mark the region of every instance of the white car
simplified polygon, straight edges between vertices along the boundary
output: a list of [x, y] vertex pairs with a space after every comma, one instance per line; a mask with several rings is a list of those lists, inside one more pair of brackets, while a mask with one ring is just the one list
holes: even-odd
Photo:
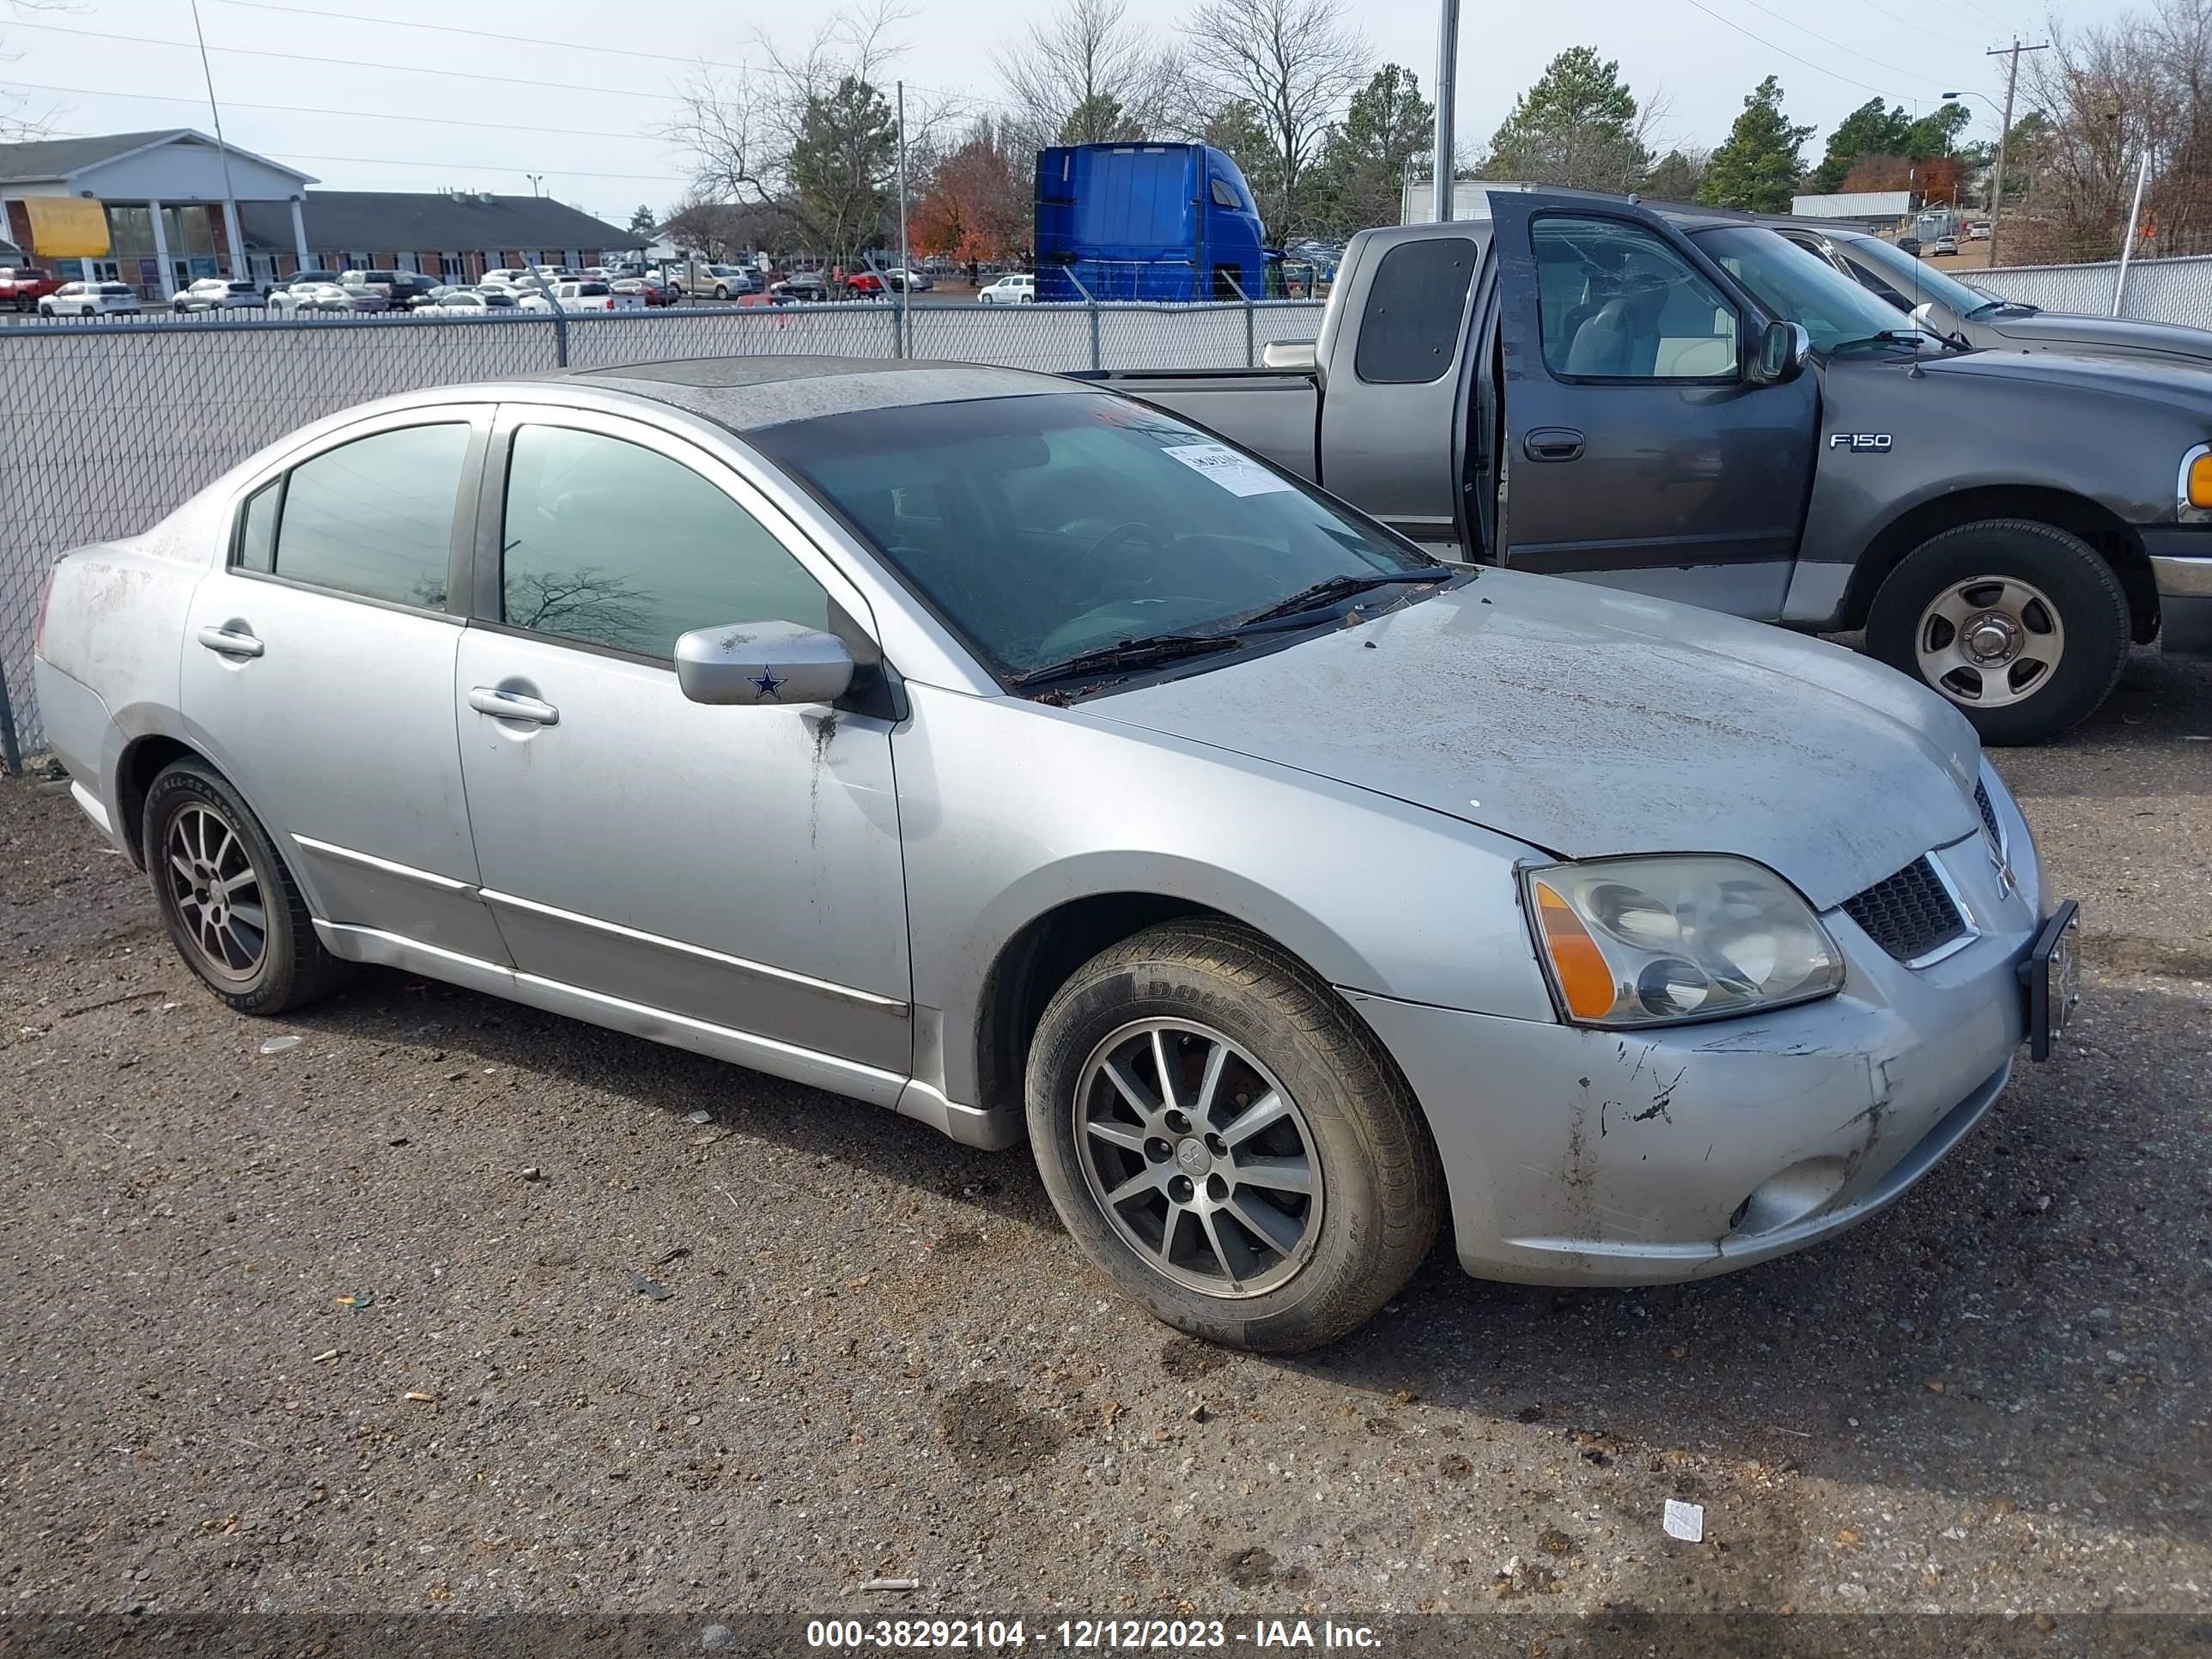
[[573, 312], [604, 312], [642, 310], [646, 303], [641, 292], [617, 292], [605, 282], [568, 279], [553, 284], [554, 293], [563, 310]]
[[486, 270], [478, 286], [515, 286], [531, 283], [535, 274], [526, 268], [496, 268]]
[[1035, 303], [1035, 276], [1027, 274], [1008, 274], [980, 289], [976, 296], [978, 302], [997, 304]]
[[174, 312], [216, 311], [232, 308], [261, 308], [265, 301], [258, 286], [251, 281], [212, 277], [198, 279], [171, 297], [168, 304]]
[[137, 291], [121, 282], [72, 282], [39, 301], [37, 313], [44, 317], [137, 314], [142, 310]]
[[267, 303], [270, 313], [301, 316], [381, 313], [389, 309], [389, 301], [369, 289], [358, 284], [293, 283], [270, 295]]
[[510, 313], [525, 308], [517, 295], [495, 287], [486, 291], [457, 288], [441, 295], [434, 303], [415, 307], [416, 314], [480, 318]]

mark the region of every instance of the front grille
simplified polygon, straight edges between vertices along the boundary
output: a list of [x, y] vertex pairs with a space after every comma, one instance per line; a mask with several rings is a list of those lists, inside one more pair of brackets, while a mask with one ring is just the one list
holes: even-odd
[[1966, 931], [1965, 921], [1928, 857], [1924, 856], [1844, 902], [1844, 911], [1875, 942], [1899, 961], [1913, 961], [1961, 937]]
[[2003, 838], [1993, 805], [1984, 783], [1978, 781], [1975, 797], [1983, 823], [1993, 845], [2002, 847]]

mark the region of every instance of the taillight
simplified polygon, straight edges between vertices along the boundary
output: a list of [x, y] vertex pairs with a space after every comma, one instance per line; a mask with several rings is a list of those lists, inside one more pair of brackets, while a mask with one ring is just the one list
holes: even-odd
[[43, 641], [49, 608], [59, 564], [58, 560], [48, 568], [33, 630], [33, 655], [43, 656]]

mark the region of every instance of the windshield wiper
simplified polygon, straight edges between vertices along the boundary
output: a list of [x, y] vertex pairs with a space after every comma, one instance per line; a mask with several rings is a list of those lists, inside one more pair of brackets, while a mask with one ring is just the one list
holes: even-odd
[[1839, 342], [1826, 349], [1831, 356], [1855, 348], [1879, 345], [1900, 345], [1917, 348], [1923, 342], [1930, 342], [1939, 345], [1948, 344], [1939, 337], [1922, 329], [1883, 330], [1869, 336]]
[[2025, 316], [2039, 314], [2042, 307], [2031, 304], [1997, 298], [1993, 298], [1964, 314], [1967, 319], [1972, 320], [1995, 314], [2009, 314]]
[[1284, 599], [1243, 619], [1237, 626], [1237, 632], [1261, 624], [1305, 615], [1342, 598], [1377, 586], [1416, 582], [1441, 582], [1453, 574], [1449, 568], [1440, 565], [1389, 571], [1377, 571], [1358, 574], [1346, 574], [1333, 576], [1292, 594]]
[[1216, 651], [1237, 648], [1242, 642], [1231, 635], [1165, 634], [1127, 640], [1009, 676], [1006, 683], [1016, 688], [1088, 673], [1144, 666]]

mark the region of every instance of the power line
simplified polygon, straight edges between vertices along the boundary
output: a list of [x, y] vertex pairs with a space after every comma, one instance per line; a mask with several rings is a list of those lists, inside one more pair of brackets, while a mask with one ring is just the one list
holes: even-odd
[[1874, 86], [1840, 73], [1779, 46], [1702, 3], [1702, 0], [1686, 0], [1693, 8], [1766, 48], [1807, 67], [1855, 87], [1887, 97], [1890, 89]]
[[[380, 114], [367, 118], [384, 122], [422, 123], [573, 137], [579, 136], [574, 126], [554, 128], [417, 115]], [[196, 105], [200, 100], [165, 94], [121, 92], [106, 88], [84, 88], [9, 80], [7, 85], [24, 89], [74, 95]], [[356, 112], [299, 106], [280, 106], [225, 100], [230, 108], [272, 112], [294, 113], [356, 121], [364, 118]], [[651, 134], [617, 132], [595, 132], [592, 138], [656, 143], [665, 142]]]
[[[398, 156], [366, 157], [312, 155], [287, 151], [291, 159], [444, 170], [507, 172], [529, 177], [526, 170], [471, 159], [458, 170], [451, 161], [414, 161]], [[635, 174], [591, 171], [549, 166], [541, 162], [550, 176], [628, 180], [659, 180], [666, 182], [682, 178], [682, 169], [671, 167], [659, 173]]]
[[[1954, 46], [1976, 51], [1983, 50], [1978, 41], [1969, 41], [1958, 37], [1937, 33], [1893, 12], [1871, 0], [1861, 0], [1870, 9], [1890, 21], [1917, 33]], [[239, 3], [241, 0], [219, 0], [222, 3]]]
[[1917, 79], [1917, 73], [1880, 60], [1821, 34], [1755, 0], [1741, 0], [1744, 3], [1795, 28], [1828, 46], [1842, 51], [1893, 73], [1905, 76], [1910, 80]]

